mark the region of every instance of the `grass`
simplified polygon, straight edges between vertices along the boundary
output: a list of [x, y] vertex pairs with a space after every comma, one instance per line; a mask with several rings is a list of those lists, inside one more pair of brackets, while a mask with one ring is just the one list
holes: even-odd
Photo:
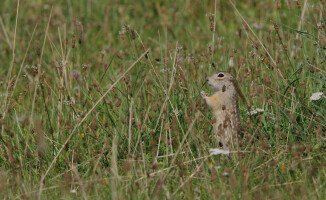
[[[325, 150], [326, 129], [325, 114], [325, 60], [326, 36], [325, 32], [324, 1], [258, 1], [250, 0], [233, 3], [229, 1], [124, 1], [89, 0], [79, 1], [64, 0], [26, 1], [1, 1], [0, 12], [0, 31], [1, 87], [0, 186], [0, 198], [82, 199], [242, 199], [322, 199], [325, 194], [326, 163]], [[261, 107], [265, 111], [248, 117], [246, 103], [240, 101], [240, 111], [243, 140], [239, 151], [232, 151], [230, 155], [210, 155], [209, 150], [212, 146], [212, 114], [200, 97], [201, 90], [213, 93], [205, 83], [205, 77], [217, 70], [229, 71], [235, 76], [252, 110]], [[316, 101], [308, 101], [314, 92], [323, 92], [324, 96]]]

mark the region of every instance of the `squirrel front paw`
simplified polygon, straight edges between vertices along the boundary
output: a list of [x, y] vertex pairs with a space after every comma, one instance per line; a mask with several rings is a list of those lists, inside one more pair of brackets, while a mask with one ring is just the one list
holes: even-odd
[[206, 95], [207, 96], [205, 92], [204, 91], [200, 91], [202, 92], [200, 93], [202, 98], [205, 99]]

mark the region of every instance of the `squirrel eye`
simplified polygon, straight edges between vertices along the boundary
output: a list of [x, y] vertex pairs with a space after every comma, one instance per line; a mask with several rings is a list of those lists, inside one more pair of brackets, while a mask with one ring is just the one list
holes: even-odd
[[224, 75], [225, 74], [222, 73], [218, 74], [218, 77], [224, 77]]

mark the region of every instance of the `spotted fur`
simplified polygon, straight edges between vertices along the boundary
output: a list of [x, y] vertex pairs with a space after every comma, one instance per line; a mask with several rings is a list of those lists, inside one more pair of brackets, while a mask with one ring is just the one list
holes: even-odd
[[239, 90], [241, 92], [238, 87], [235, 80], [232, 75], [226, 72], [219, 71], [213, 74], [207, 78], [208, 85], [210, 85], [215, 91], [213, 95], [207, 96], [205, 92], [201, 92], [202, 97], [204, 98], [207, 104], [211, 109], [216, 122], [213, 125], [213, 136], [216, 145], [221, 144], [224, 149], [228, 149], [235, 148], [238, 144], [238, 137], [240, 130], [240, 123], [238, 103], [238, 96], [243, 94], [239, 94]]

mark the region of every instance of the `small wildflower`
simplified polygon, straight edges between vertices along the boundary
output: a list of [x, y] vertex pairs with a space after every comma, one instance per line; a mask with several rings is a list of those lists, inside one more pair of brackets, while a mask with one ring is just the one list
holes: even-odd
[[216, 39], [220, 42], [224, 40], [224, 37], [219, 37]]
[[227, 177], [229, 175], [228, 172], [223, 172], [222, 175], [223, 176]]
[[209, 21], [212, 22], [214, 21], [214, 14], [211, 13], [209, 16]]
[[215, 166], [214, 168], [217, 170], [218, 170], [222, 167], [220, 166]]
[[210, 150], [210, 155], [219, 155], [220, 154], [227, 155], [231, 152], [229, 150], [225, 150], [216, 148], [214, 149], [210, 149], [209, 152]]
[[256, 115], [258, 113], [264, 112], [264, 109], [257, 108], [255, 109], [250, 111], [250, 114], [248, 111], [247, 114], [248, 115], [252, 116], [250, 115]]
[[179, 57], [177, 60], [178, 65], [179, 64], [182, 64], [184, 61], [182, 57]]
[[321, 99], [322, 95], [323, 97], [323, 92], [315, 92], [317, 93], [313, 93], [310, 98], [309, 101], [310, 99], [310, 103], [312, 101], [316, 101], [320, 99]]
[[79, 72], [74, 70], [73, 73], [73, 77], [77, 80], [79, 80], [80, 75]]
[[121, 30], [119, 32], [120, 36], [122, 34], [126, 34], [127, 30], [126, 32], [126, 27], [129, 27], [127, 26], [122, 26]]
[[73, 194], [77, 193], [76, 189], [73, 189], [69, 192], [72, 194]]
[[266, 57], [264, 57], [263, 62], [266, 64], [268, 64], [268, 61]]
[[169, 68], [165, 68], [164, 70], [164, 68], [160, 70], [161, 73], [165, 73], [166, 72], [170, 73], [170, 69]]
[[84, 138], [85, 136], [84, 132], [83, 134], [82, 132], [81, 137]]
[[286, 165], [284, 163], [281, 167], [282, 170], [286, 170]]

